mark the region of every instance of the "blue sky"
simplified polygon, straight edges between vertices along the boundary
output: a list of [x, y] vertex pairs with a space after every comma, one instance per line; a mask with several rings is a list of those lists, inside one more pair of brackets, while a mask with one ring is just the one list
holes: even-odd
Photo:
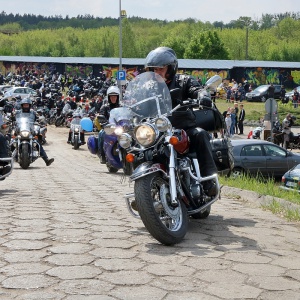
[[[298, 0], [237, 0], [186, 0], [182, 1], [176, 0], [152, 0], [148, 1], [136, 0], [121, 0], [121, 8], [126, 10], [128, 16], [136, 16], [146, 18], [166, 20], [179, 20], [189, 18], [193, 18], [205, 22], [223, 21], [224, 23], [228, 23], [232, 20], [236, 20], [241, 16], [251, 17], [254, 21], [261, 18], [262, 14], [271, 14], [289, 12], [300, 12], [300, 1]], [[25, 0], [0, 0], [1, 11], [5, 11], [7, 14], [12, 13], [41, 15], [46, 16], [57, 15], [73, 17], [80, 15], [90, 14], [99, 17], [110, 17], [117, 18], [119, 15], [119, 8], [120, 0]]]

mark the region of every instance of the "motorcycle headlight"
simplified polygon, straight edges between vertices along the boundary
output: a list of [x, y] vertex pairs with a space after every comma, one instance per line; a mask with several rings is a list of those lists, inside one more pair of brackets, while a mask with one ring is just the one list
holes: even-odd
[[153, 126], [149, 124], [144, 124], [137, 127], [136, 128], [134, 134], [136, 139], [139, 144], [145, 147], [148, 147], [152, 145], [155, 141], [158, 134]]
[[165, 117], [161, 117], [156, 120], [155, 124], [157, 128], [160, 132], [164, 132], [171, 128], [171, 124], [169, 120], [167, 120], [169, 119]]
[[122, 127], [118, 126], [117, 128], [116, 126], [114, 133], [118, 136], [122, 135], [122, 134], [124, 131]]
[[118, 137], [118, 141], [120, 146], [125, 149], [129, 148], [131, 145], [132, 141], [132, 137], [127, 133], [124, 133]]
[[30, 134], [30, 131], [24, 131], [26, 130], [20, 132], [20, 136], [24, 138], [29, 138]]
[[74, 130], [77, 134], [79, 132], [79, 128], [75, 128]]

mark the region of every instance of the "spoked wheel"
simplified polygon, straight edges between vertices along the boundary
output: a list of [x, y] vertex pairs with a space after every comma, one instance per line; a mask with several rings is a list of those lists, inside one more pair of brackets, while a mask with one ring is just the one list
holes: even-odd
[[134, 188], [137, 207], [140, 216], [146, 228], [155, 239], [165, 245], [173, 245], [182, 241], [187, 231], [188, 225], [187, 209], [183, 202], [179, 201], [177, 207], [172, 206], [168, 183], [161, 178], [156, 172], [147, 176], [143, 177], [136, 180]]

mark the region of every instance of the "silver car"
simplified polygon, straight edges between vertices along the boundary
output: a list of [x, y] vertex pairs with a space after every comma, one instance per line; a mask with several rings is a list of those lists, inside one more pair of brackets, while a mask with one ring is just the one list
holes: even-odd
[[26, 87], [13, 87], [11, 88], [5, 92], [2, 99], [6, 99], [10, 101], [18, 95], [20, 95], [22, 99], [30, 97], [35, 97], [37, 96], [37, 92], [34, 90], [30, 88]]

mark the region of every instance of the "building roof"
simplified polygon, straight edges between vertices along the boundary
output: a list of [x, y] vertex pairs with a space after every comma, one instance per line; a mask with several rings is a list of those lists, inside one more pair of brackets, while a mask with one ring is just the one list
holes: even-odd
[[[266, 68], [279, 68], [300, 69], [300, 62], [292, 62], [270, 61], [260, 61], [238, 60], [214, 60], [192, 59], [178, 59], [178, 67], [181, 69], [230, 69], [238, 67], [251, 68], [261, 67]], [[74, 64], [83, 64], [116, 65], [120, 65], [120, 59], [112, 57], [113, 58], [105, 57], [54, 57], [32, 56], [0, 56], [0, 61], [5, 62], [20, 62], [43, 63], [51, 63]], [[143, 66], [145, 62], [145, 58], [122, 58], [122, 65]]]

